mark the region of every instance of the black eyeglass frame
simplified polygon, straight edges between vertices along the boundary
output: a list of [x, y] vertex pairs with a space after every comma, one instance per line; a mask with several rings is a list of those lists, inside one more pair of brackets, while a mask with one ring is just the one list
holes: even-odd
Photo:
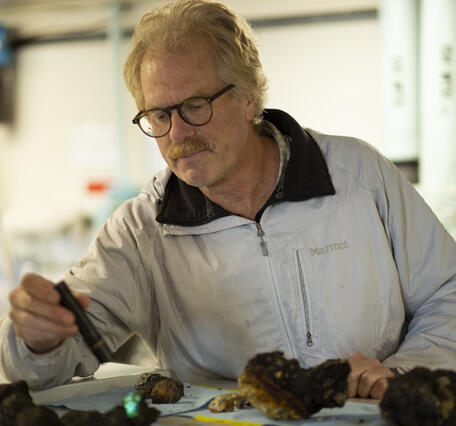
[[[139, 111], [133, 119], [132, 123], [137, 125], [143, 133], [150, 137], [155, 138], [159, 138], [164, 136], [168, 134], [171, 129], [172, 125], [172, 111], [177, 110], [178, 114], [184, 121], [190, 125], [197, 127], [202, 126], [206, 124], [212, 119], [213, 113], [212, 102], [219, 97], [234, 87], [234, 84], [229, 84], [219, 91], [213, 95], [208, 97], [200, 96], [196, 96], [188, 98], [181, 102], [181, 103], [166, 107], [167, 108], [154, 108], [147, 110], [143, 111]], [[167, 113], [169, 117], [169, 127], [167, 131], [159, 136], [152, 135], [143, 130], [140, 124], [140, 120], [148, 113], [152, 111], [163, 111]], [[184, 103], [185, 103], [193, 99], [204, 99], [209, 103], [211, 112], [208, 120], [203, 123], [197, 124], [191, 123], [184, 115], [181, 110]]]

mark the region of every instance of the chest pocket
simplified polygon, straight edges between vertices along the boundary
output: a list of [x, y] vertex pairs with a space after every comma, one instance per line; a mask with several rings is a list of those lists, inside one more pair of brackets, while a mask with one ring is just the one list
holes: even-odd
[[375, 209], [370, 210], [367, 202], [362, 209], [356, 210], [350, 214], [335, 214], [320, 223], [307, 232], [304, 239], [308, 246], [303, 248], [303, 240], [294, 254], [297, 271], [296, 276], [302, 293], [304, 317], [309, 317], [308, 323], [313, 343], [318, 339], [322, 358], [328, 358], [348, 356], [355, 352], [361, 352], [366, 355], [379, 356], [396, 344], [402, 325], [404, 312], [401, 298], [398, 274], [390, 246], [384, 233], [384, 229]]

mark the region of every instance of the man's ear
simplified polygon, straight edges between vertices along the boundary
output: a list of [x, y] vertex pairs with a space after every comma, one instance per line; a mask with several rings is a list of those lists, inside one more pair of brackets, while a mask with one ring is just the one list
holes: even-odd
[[256, 112], [256, 101], [253, 99], [249, 99], [247, 102], [247, 106], [245, 112], [245, 117], [248, 122], [252, 122], [255, 116]]

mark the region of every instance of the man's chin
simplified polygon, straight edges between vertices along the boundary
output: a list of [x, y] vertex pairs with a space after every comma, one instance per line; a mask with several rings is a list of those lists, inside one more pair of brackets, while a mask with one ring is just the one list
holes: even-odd
[[206, 177], [201, 176], [197, 176], [190, 173], [175, 173], [179, 178], [187, 184], [191, 186], [198, 187], [202, 187], [206, 186], [210, 184], [210, 180]]

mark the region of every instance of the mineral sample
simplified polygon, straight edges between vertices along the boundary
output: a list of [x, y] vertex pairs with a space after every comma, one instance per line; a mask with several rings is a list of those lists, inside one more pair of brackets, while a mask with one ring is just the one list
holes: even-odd
[[226, 394], [219, 395], [213, 398], [208, 407], [210, 411], [215, 413], [222, 412], [229, 412], [234, 411], [235, 408], [244, 408], [249, 402], [238, 393], [230, 393]]
[[[158, 416], [160, 412], [152, 407], [148, 407], [146, 403], [143, 400], [138, 407], [138, 413], [136, 417], [130, 418], [131, 426], [149, 426], [154, 423]], [[117, 426], [119, 423], [112, 423], [112, 426]]]
[[106, 414], [106, 418], [108, 422], [109, 426], [132, 426], [132, 425], [124, 407], [119, 405], [115, 407], [108, 412]]
[[24, 380], [20, 380], [9, 384], [1, 384], [0, 387], [0, 401], [14, 393], [19, 393], [27, 396], [31, 399], [29, 392], [29, 389], [27, 384]]
[[120, 405], [115, 407], [103, 415], [97, 411], [83, 411], [73, 410], [68, 412], [62, 416], [61, 420], [64, 426], [148, 426], [156, 420], [160, 412], [153, 407], [148, 407], [144, 399], [143, 395], [137, 392], [133, 392], [124, 398], [124, 406]]
[[11, 384], [0, 385], [0, 426], [148, 426], [155, 421], [160, 413], [157, 409], [148, 406], [142, 393], [134, 392], [134, 398], [125, 397], [130, 403], [128, 413], [125, 406], [119, 405], [108, 412], [104, 414], [97, 411], [89, 411], [71, 410], [64, 414], [60, 419], [52, 409], [45, 406], [35, 405], [29, 393], [27, 383], [23, 381], [19, 381]]
[[144, 373], [139, 378], [135, 386], [135, 390], [142, 390], [146, 398], [150, 398], [154, 404], [177, 403], [184, 394], [184, 387], [181, 381], [163, 376], [159, 374]]
[[[149, 407], [145, 401], [145, 397], [144, 392], [140, 390], [136, 390], [131, 392], [124, 397], [123, 401], [124, 403], [122, 408], [131, 422], [132, 425], [137, 426], [149, 426], [149, 424], [154, 422], [160, 413], [158, 410], [153, 407]], [[108, 414], [111, 420], [115, 419], [120, 413], [120, 410], [113, 409]], [[119, 422], [112, 422], [112, 424], [117, 426]]]
[[109, 426], [110, 424], [108, 420], [104, 415], [99, 412], [94, 410], [90, 411], [70, 410], [61, 417], [61, 422], [66, 426]]
[[39, 405], [35, 405], [25, 409], [21, 411], [17, 414], [14, 422], [14, 426], [63, 426], [59, 418], [55, 412], [51, 409], [47, 407]]
[[429, 426], [456, 426], [456, 372], [449, 370], [431, 370], [422, 367], [418, 367], [402, 375], [389, 379], [389, 386], [380, 403], [381, 414], [386, 421], [394, 425], [408, 426], [412, 425]]
[[347, 379], [351, 370], [347, 360], [329, 360], [315, 367], [307, 369], [301, 368], [298, 361], [294, 359], [287, 360], [281, 351], [266, 353], [261, 353], [249, 360], [243, 372], [238, 378], [241, 394], [256, 408], [268, 417], [275, 419], [305, 419], [324, 407], [340, 407], [344, 405], [348, 395]]
[[6, 384], [0, 385], [0, 425], [5, 426], [13, 426], [16, 417], [19, 412], [34, 406], [34, 404], [29, 393], [27, 383], [24, 381], [19, 381], [11, 384]]

